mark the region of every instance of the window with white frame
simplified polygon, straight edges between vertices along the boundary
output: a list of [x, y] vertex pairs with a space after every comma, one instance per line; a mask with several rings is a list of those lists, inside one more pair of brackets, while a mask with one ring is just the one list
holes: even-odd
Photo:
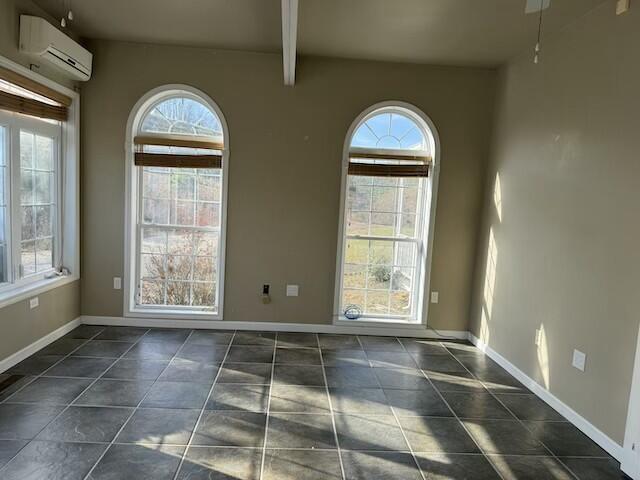
[[344, 214], [340, 244], [341, 261], [337, 286], [338, 317], [346, 319], [394, 320], [418, 323], [421, 315], [428, 233], [428, 213], [430, 194], [429, 174], [433, 164], [434, 143], [425, 121], [414, 111], [397, 105], [375, 109], [366, 115], [354, 127], [347, 146], [343, 199]]
[[142, 106], [134, 126], [133, 153], [132, 218], [135, 218], [135, 230], [131, 236], [134, 253], [130, 256], [135, 281], [131, 282], [131, 298], [130, 311], [165, 313], [177, 315], [198, 313], [216, 316], [220, 314], [223, 274], [223, 251], [226, 154], [223, 122], [212, 104], [193, 92], [169, 90], [154, 96]]
[[[2, 69], [0, 73], [0, 294], [62, 273], [63, 265], [61, 211], [61, 163], [63, 120], [66, 116], [66, 108], [57, 102], [2, 79], [8, 70]], [[11, 72], [13, 78], [25, 78]]]

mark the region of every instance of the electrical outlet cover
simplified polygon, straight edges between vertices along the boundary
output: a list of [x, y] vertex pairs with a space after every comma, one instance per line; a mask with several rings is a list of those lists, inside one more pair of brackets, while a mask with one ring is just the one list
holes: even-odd
[[286, 287], [286, 295], [289, 296], [298, 296], [299, 294], [299, 286], [297, 285], [289, 285], [289, 283]]
[[585, 371], [586, 363], [586, 354], [578, 350], [574, 350], [573, 357], [572, 365], [577, 369], [584, 372]]

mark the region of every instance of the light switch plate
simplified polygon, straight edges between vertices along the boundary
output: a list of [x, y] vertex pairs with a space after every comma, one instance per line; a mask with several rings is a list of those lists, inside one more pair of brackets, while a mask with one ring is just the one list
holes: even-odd
[[289, 285], [289, 283], [286, 287], [286, 296], [298, 296], [299, 294], [299, 286], [297, 285]]
[[33, 309], [39, 306], [39, 298], [37, 297], [33, 297], [35, 298], [31, 298], [29, 302], [30, 308], [31, 309]]
[[437, 291], [432, 291], [431, 294], [431, 303], [436, 304], [439, 302], [439, 292]]
[[586, 363], [586, 354], [578, 350], [574, 350], [573, 354], [573, 358], [572, 365], [577, 369], [584, 372], [585, 371]]
[[122, 288], [121, 283], [121, 278], [119, 277], [113, 277], [113, 289], [118, 290], [119, 290]]

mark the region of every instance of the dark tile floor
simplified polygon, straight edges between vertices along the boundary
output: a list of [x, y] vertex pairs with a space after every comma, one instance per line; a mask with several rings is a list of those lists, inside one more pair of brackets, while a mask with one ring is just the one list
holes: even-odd
[[458, 480], [511, 479], [610, 480], [624, 478], [613, 459], [496, 364], [467, 343], [385, 337], [284, 333], [146, 329], [142, 328], [81, 326], [0, 376], [0, 477], [4, 480], [206, 479], [265, 480], [347, 479]]

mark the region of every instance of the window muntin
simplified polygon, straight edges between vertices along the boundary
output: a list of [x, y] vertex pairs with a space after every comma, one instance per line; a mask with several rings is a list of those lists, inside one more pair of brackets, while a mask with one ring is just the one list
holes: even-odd
[[139, 131], [147, 133], [208, 136], [214, 138], [223, 136], [221, 123], [216, 114], [208, 107], [198, 100], [183, 96], [174, 96], [163, 100], [152, 107], [145, 116]]
[[[138, 174], [138, 235], [136, 308], [175, 310], [194, 310], [217, 313], [219, 308], [223, 182], [222, 168], [188, 168], [149, 166], [136, 167]], [[171, 139], [180, 136], [204, 139], [223, 145], [223, 132], [220, 120], [212, 109], [185, 92], [185, 96], [179, 95], [164, 98], [149, 108], [141, 120], [139, 132], [161, 138]], [[142, 145], [141, 152], [187, 156], [207, 155], [213, 150], [165, 145]]]
[[424, 131], [415, 121], [404, 114], [392, 111], [387, 111], [380, 113], [376, 113], [363, 120], [355, 131], [350, 144], [352, 148], [377, 149], [410, 150], [428, 151], [429, 142]]
[[[340, 305], [340, 314], [350, 305], [357, 305], [362, 313], [362, 318], [393, 318], [417, 321], [420, 283], [424, 266], [426, 206], [425, 201], [426, 177], [393, 176], [392, 172], [387, 176], [367, 176], [347, 174], [346, 183], [343, 236]], [[430, 158], [431, 144], [426, 128], [407, 113], [394, 108], [387, 108], [365, 117], [355, 130], [349, 144], [350, 158], [353, 163], [354, 152], [359, 153], [356, 162], [391, 165], [407, 164], [406, 154], [416, 154]], [[392, 159], [397, 153], [399, 160]]]

